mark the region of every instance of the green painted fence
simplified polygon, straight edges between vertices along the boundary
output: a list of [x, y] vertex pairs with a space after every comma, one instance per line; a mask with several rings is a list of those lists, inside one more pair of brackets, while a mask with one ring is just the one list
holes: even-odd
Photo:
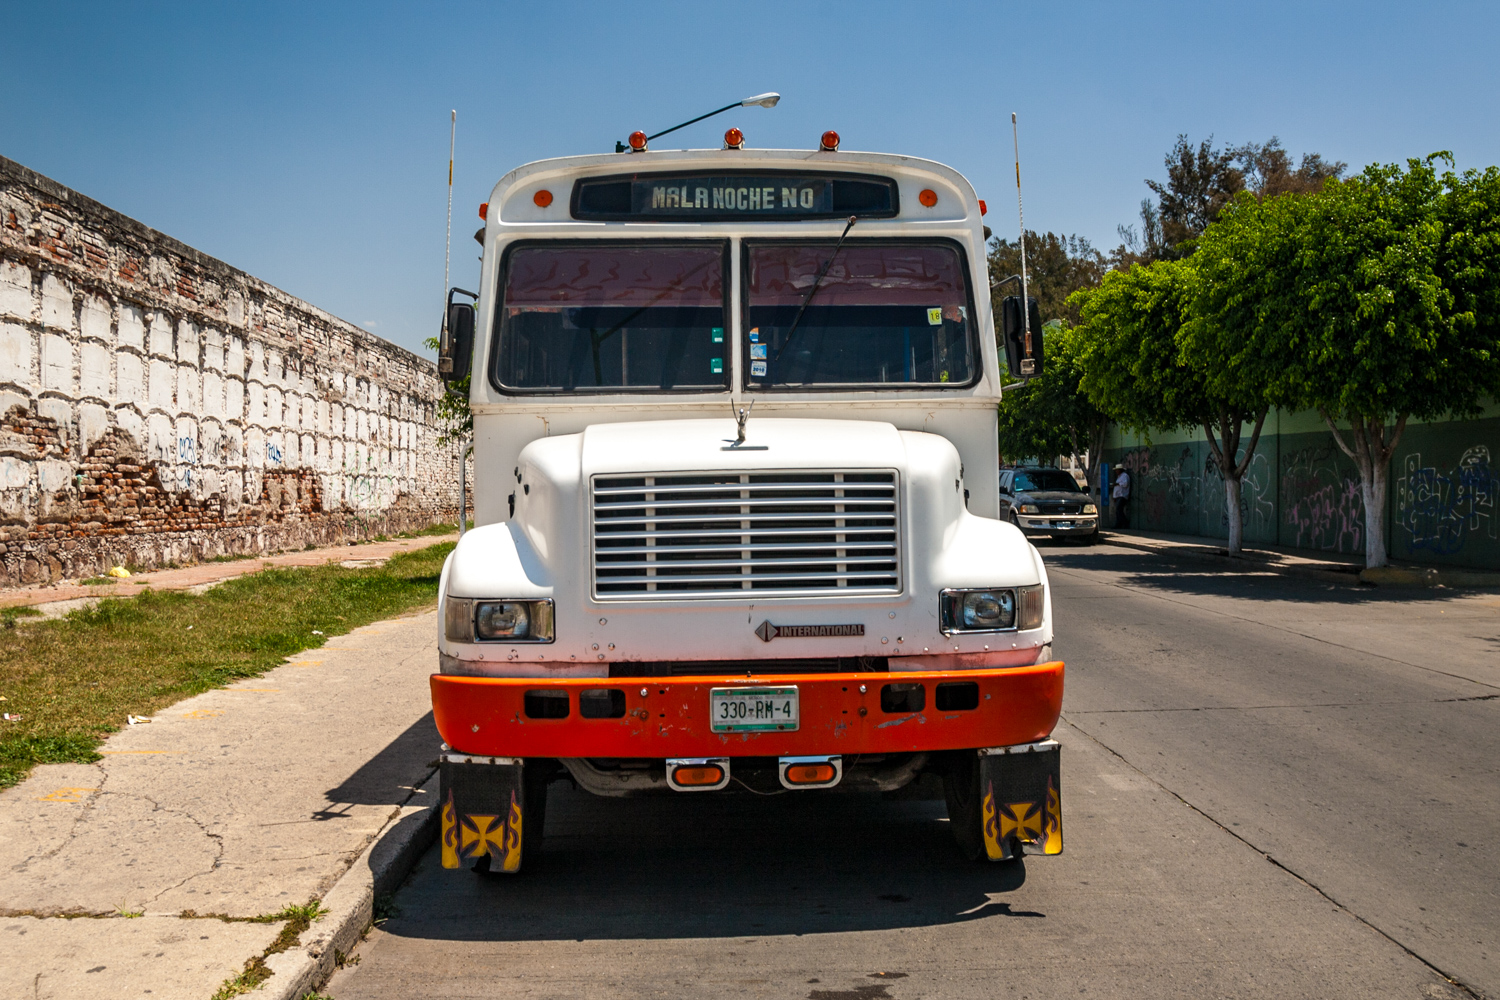
[[[1387, 547], [1393, 558], [1415, 562], [1489, 569], [1500, 568], [1500, 466], [1500, 413], [1493, 407], [1481, 419], [1408, 425], [1391, 462], [1387, 498]], [[1358, 471], [1312, 414], [1275, 414], [1269, 422], [1243, 481], [1241, 503], [1246, 544], [1275, 544], [1331, 553], [1363, 554], [1365, 541], [1364, 507]], [[1203, 439], [1139, 441], [1121, 435], [1106, 448], [1104, 458], [1112, 469], [1124, 464], [1133, 474], [1132, 526], [1146, 530], [1219, 538], [1227, 537], [1223, 478]]]

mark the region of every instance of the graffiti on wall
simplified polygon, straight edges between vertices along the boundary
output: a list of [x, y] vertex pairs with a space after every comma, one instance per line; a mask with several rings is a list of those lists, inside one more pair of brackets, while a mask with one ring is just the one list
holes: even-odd
[[1362, 551], [1365, 526], [1361, 486], [1357, 477], [1351, 477], [1342, 466], [1335, 445], [1331, 442], [1301, 448], [1284, 455], [1282, 476], [1286, 515], [1285, 524], [1290, 537], [1285, 540], [1296, 547], [1348, 553]]
[[[1274, 541], [1276, 530], [1276, 508], [1274, 498], [1274, 481], [1271, 462], [1264, 451], [1257, 450], [1241, 480], [1240, 508], [1242, 531], [1246, 540]], [[1206, 525], [1216, 524], [1220, 534], [1228, 535], [1228, 515], [1223, 474], [1211, 450], [1205, 448], [1203, 501]]]
[[1131, 472], [1135, 504], [1135, 516], [1140, 519], [1140, 526], [1150, 529], [1197, 532], [1200, 480], [1196, 449], [1192, 443], [1174, 448], [1164, 456], [1158, 449], [1144, 446], [1125, 452], [1120, 462]]
[[1478, 445], [1465, 450], [1456, 466], [1445, 470], [1422, 465], [1420, 452], [1406, 455], [1401, 479], [1398, 485], [1396, 522], [1399, 529], [1406, 532], [1408, 547], [1443, 554], [1459, 552], [1471, 537], [1482, 535], [1492, 540], [1497, 539], [1497, 509], [1500, 505], [1500, 481], [1491, 468], [1489, 447]]

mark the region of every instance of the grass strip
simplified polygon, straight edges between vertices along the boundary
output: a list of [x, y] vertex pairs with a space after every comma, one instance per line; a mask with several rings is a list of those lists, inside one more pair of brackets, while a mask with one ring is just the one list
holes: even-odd
[[442, 543], [395, 556], [381, 566], [349, 569], [334, 564], [308, 568], [271, 568], [227, 580], [199, 595], [148, 590], [127, 598], [109, 598], [59, 619], [34, 621], [8, 614], [0, 634], [0, 704], [21, 721], [0, 721], [0, 789], [18, 783], [36, 763], [95, 762], [100, 739], [125, 725], [127, 715], [146, 716], [177, 701], [274, 668], [294, 653], [323, 645], [327, 638], [434, 602], [443, 561], [454, 545]]

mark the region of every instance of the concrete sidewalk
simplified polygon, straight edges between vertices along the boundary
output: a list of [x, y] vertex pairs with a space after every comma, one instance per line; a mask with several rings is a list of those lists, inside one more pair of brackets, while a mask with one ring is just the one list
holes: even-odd
[[[98, 764], [39, 765], [25, 782], [0, 794], [0, 944], [0, 997], [140, 997], [204, 1000], [270, 946], [284, 924], [242, 922], [324, 896], [385, 827], [418, 804], [440, 741], [431, 719], [428, 677], [436, 662], [435, 610], [361, 627], [264, 675], [188, 699], [158, 713], [151, 724], [131, 727], [108, 738]], [[278, 995], [276, 975], [258, 995]]]
[[57, 604], [109, 597], [130, 597], [148, 586], [159, 590], [183, 590], [203, 587], [227, 579], [259, 571], [268, 565], [276, 567], [318, 566], [333, 562], [358, 565], [374, 565], [400, 553], [459, 539], [455, 530], [452, 534], [335, 546], [220, 562], [205, 562], [182, 568], [157, 570], [106, 584], [86, 585], [74, 582], [0, 589], [0, 608]]
[[1167, 557], [1215, 564], [1225, 571], [1247, 573], [1276, 573], [1348, 585], [1429, 586], [1464, 588], [1500, 588], [1500, 572], [1432, 567], [1408, 563], [1395, 563], [1377, 570], [1365, 570], [1363, 556], [1311, 551], [1281, 546], [1255, 545], [1246, 547], [1239, 557], [1229, 558], [1220, 540], [1127, 529], [1112, 529], [1099, 533], [1102, 543], [1154, 553]]

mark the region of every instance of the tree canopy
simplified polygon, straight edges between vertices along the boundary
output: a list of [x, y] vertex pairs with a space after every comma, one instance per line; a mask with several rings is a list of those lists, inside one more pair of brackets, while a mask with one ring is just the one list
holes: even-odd
[[[1048, 232], [1044, 234], [1028, 231], [1026, 237], [1028, 293], [1036, 298], [1043, 320], [1062, 319], [1074, 325], [1078, 320], [1077, 311], [1067, 304], [1069, 296], [1077, 290], [1097, 284], [1107, 269], [1106, 258], [1084, 238]], [[1019, 241], [1009, 241], [996, 237], [990, 241], [988, 256], [990, 279], [995, 282], [1021, 271]], [[1019, 283], [992, 287], [992, 304], [998, 316], [1002, 297], [1020, 293]]]
[[1043, 458], [1066, 454], [1084, 460], [1088, 481], [1095, 484], [1108, 420], [1090, 400], [1081, 385], [1084, 370], [1080, 354], [1081, 340], [1064, 320], [1053, 320], [1044, 325], [1048, 359], [1042, 375], [1004, 393], [999, 409], [999, 452], [1010, 461], [1031, 457]]

